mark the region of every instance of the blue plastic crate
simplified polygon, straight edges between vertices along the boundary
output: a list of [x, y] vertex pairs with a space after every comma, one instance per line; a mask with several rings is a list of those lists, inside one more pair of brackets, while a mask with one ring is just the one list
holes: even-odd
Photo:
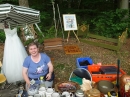
[[[76, 64], [77, 68], [83, 68], [87, 69], [88, 65], [92, 65], [93, 64], [93, 60], [89, 57], [80, 57], [82, 58], [77, 58], [76, 60]], [[79, 63], [83, 62], [81, 63], [85, 62], [85, 61], [89, 63], [90, 64], [87, 64], [83, 66]]]

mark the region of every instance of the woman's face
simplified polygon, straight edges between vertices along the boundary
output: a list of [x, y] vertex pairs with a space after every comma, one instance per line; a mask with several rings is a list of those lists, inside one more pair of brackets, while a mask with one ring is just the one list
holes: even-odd
[[39, 52], [39, 48], [35, 45], [31, 45], [30, 47], [29, 45], [29, 52], [32, 56], [36, 56]]

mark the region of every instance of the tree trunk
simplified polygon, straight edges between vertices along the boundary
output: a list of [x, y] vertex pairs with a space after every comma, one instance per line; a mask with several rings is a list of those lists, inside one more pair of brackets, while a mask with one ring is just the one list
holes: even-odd
[[68, 8], [71, 8], [71, 0], [68, 0]]
[[[125, 9], [129, 10], [129, 0], [120, 0], [120, 9]], [[127, 13], [124, 17], [123, 19], [125, 19], [129, 18], [129, 13]]]
[[120, 8], [123, 9], [129, 9], [129, 0], [120, 0]]
[[19, 0], [19, 4], [20, 6], [29, 7], [29, 5], [28, 0]]

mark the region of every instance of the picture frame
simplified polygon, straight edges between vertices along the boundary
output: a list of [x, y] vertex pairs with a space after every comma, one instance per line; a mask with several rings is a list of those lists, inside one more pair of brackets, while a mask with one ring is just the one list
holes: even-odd
[[74, 14], [63, 14], [63, 21], [64, 31], [69, 31], [74, 30], [72, 31], [77, 30], [77, 26], [76, 15]]

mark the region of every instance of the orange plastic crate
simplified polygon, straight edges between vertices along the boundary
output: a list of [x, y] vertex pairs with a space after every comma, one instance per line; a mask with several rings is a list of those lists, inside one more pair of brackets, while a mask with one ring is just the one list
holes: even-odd
[[[100, 72], [100, 67], [103, 66], [115, 66], [117, 69], [117, 66], [115, 65], [88, 65], [88, 70], [90, 73], [92, 77], [92, 81], [97, 82], [101, 80], [105, 80], [112, 81], [112, 82], [116, 81], [117, 75], [118, 74], [92, 74], [92, 72]], [[125, 74], [127, 73], [125, 72], [120, 68], [120, 72], [119, 77], [120, 77]]]

